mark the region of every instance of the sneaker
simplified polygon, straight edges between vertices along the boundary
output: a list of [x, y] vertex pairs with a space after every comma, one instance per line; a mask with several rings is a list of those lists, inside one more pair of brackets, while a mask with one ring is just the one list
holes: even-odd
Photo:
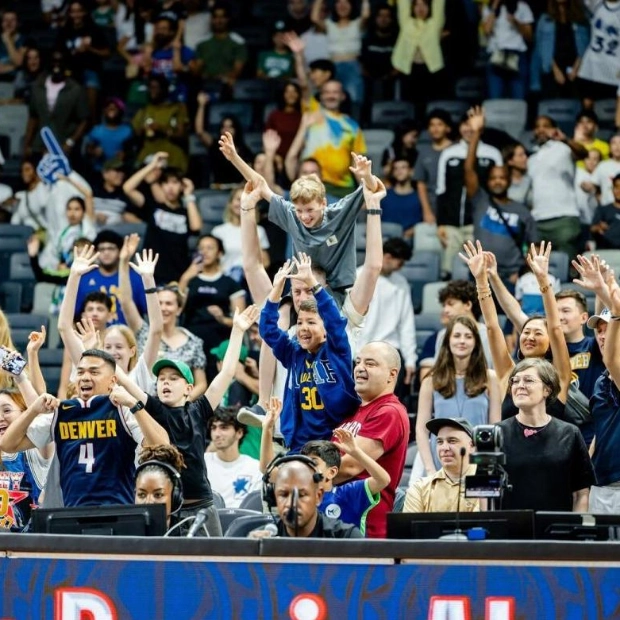
[[262, 423], [266, 414], [266, 410], [258, 403], [250, 407], [241, 407], [237, 415], [237, 420], [241, 423], [247, 426], [258, 427], [262, 427]]

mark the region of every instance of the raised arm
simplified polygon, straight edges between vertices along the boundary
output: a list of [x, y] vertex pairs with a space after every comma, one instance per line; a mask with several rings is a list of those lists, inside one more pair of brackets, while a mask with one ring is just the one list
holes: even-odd
[[44, 413], [52, 413], [58, 406], [60, 401], [50, 394], [42, 394], [25, 411], [13, 421], [5, 431], [4, 435], [0, 436], [0, 451], [8, 453], [22, 452], [35, 447], [31, 440], [27, 437], [27, 432], [30, 425], [39, 414]]
[[143, 323], [143, 319], [138, 310], [133, 298], [133, 293], [130, 275], [130, 266], [131, 257], [135, 254], [140, 243], [140, 238], [137, 233], [133, 233], [125, 237], [119, 256], [119, 293], [117, 297], [127, 324], [136, 334], [142, 327]]
[[427, 476], [433, 475], [436, 471], [432, 453], [429, 430], [427, 429], [426, 424], [433, 416], [433, 385], [432, 374], [423, 380], [420, 389], [418, 403], [418, 409], [416, 419], [416, 440], [418, 448], [425, 470]]
[[143, 182], [152, 171], [161, 166], [164, 161], [168, 159], [168, 152], [157, 152], [154, 156], [152, 161], [132, 175], [123, 185], [123, 191], [131, 201], [135, 205], [139, 207], [143, 206], [145, 202], [145, 198], [143, 194], [137, 190], [138, 186]]
[[267, 201], [271, 200], [273, 193], [265, 179], [259, 174], [246, 162], [242, 159], [236, 150], [232, 134], [226, 132], [220, 137], [219, 144], [220, 150], [224, 156], [239, 172], [247, 181], [251, 181], [253, 185], [261, 188], [261, 197]]
[[146, 295], [148, 319], [149, 326], [147, 339], [142, 353], [144, 361], [147, 367], [150, 369], [157, 359], [163, 331], [163, 318], [157, 294], [154, 276], [154, 272], [159, 256], [158, 254], [153, 255], [152, 249], [143, 249], [142, 256], [136, 254], [135, 259], [136, 263], [130, 263], [130, 267], [141, 276], [145, 291], [149, 291]]
[[292, 31], [284, 34], [284, 41], [294, 55], [295, 72], [297, 81], [302, 91], [302, 101], [307, 104], [311, 96], [309, 82], [307, 74], [306, 63], [304, 52], [305, 48], [305, 41], [294, 32]]
[[187, 177], [182, 178], [183, 192], [182, 202], [187, 212], [188, 222], [190, 233], [199, 234], [202, 228], [203, 222], [197, 203], [196, 197], [194, 193], [195, 187], [193, 181]]
[[273, 440], [276, 424], [282, 409], [282, 401], [276, 397], [271, 397], [266, 408], [266, 414], [262, 422], [262, 428], [260, 448], [259, 468], [261, 473], [265, 473], [268, 465], [272, 462], [275, 457], [273, 446]]
[[326, 28], [325, 25], [325, 21], [322, 17], [323, 6], [324, 4], [324, 0], [314, 0], [312, 5], [310, 18], [319, 31], [325, 32]]
[[[39, 361], [39, 350], [44, 343], [46, 338], [46, 328], [42, 324], [40, 332], [33, 331], [29, 334], [27, 348], [28, 366], [28, 370], [32, 387], [36, 395], [35, 398], [40, 394], [47, 392], [45, 380], [42, 373]], [[30, 405], [32, 401], [26, 399], [26, 404]]]
[[77, 365], [84, 349], [82, 341], [73, 329], [73, 322], [76, 310], [75, 306], [80, 280], [82, 276], [97, 268], [97, 261], [99, 254], [92, 245], [74, 249], [74, 259], [71, 267], [59, 313], [58, 324], [58, 331], [73, 363]]
[[523, 311], [518, 301], [508, 290], [498, 273], [497, 262], [495, 255], [492, 252], [484, 251], [485, 256], [489, 281], [497, 300], [504, 313], [514, 326], [516, 331], [520, 332], [528, 317]]
[[258, 318], [260, 313], [259, 307], [255, 305], [250, 305], [242, 314], [236, 311], [233, 320], [233, 325], [230, 336], [228, 347], [225, 354], [220, 372], [215, 377], [206, 391], [205, 395], [213, 409], [219, 406], [224, 395], [234, 377], [238, 361], [242, 343], [243, 335]]
[[334, 435], [338, 440], [340, 449], [346, 454], [358, 462], [362, 469], [366, 471], [369, 475], [368, 482], [370, 492], [374, 495], [379, 493], [390, 484], [391, 478], [388, 472], [365, 452], [360, 446], [354, 435], [348, 430], [341, 428], [334, 430]]
[[554, 366], [558, 372], [561, 385], [559, 398], [562, 402], [566, 402], [568, 389], [572, 379], [572, 372], [567, 344], [562, 329], [555, 294], [548, 277], [549, 257], [551, 250], [551, 243], [542, 241], [538, 247], [532, 243], [527, 259], [528, 263], [538, 282], [542, 296]]
[[576, 259], [572, 261], [572, 265], [579, 275], [579, 278], [572, 279], [574, 283], [594, 292], [596, 295], [596, 306], [595, 311], [598, 315], [605, 308], [611, 308], [612, 302], [610, 295], [610, 289], [615, 281], [615, 275], [612, 269], [607, 268], [603, 269], [602, 262], [598, 255], [593, 255], [589, 258], [578, 254]]
[[479, 241], [474, 242], [468, 241], [464, 246], [464, 253], [459, 254], [460, 258], [468, 265], [472, 274], [475, 278], [479, 302], [487, 329], [489, 343], [493, 360], [493, 365], [501, 383], [503, 383], [514, 366], [514, 362], [508, 350], [498, 318], [497, 312], [488, 280], [486, 260], [483, 249]]
[[195, 117], [194, 126], [195, 133], [207, 148], [211, 147], [213, 143], [213, 137], [204, 128], [204, 124], [206, 113], [206, 108], [210, 100], [209, 95], [201, 91], [197, 96], [198, 109]]
[[265, 179], [267, 183], [272, 190], [276, 190], [276, 185], [275, 160], [278, 148], [280, 147], [281, 139], [276, 130], [272, 129], [267, 129], [262, 135], [263, 150], [265, 155], [265, 161], [263, 170]]
[[294, 139], [286, 154], [284, 163], [286, 177], [292, 182], [296, 179], [299, 166], [299, 160], [300, 154], [304, 146], [308, 127], [314, 122], [316, 112], [307, 112], [302, 115], [301, 121]]
[[375, 291], [376, 286], [383, 264], [383, 255], [381, 221], [381, 201], [386, 195], [386, 189], [383, 183], [377, 178], [377, 188], [374, 192], [370, 190], [363, 179], [365, 207], [367, 213], [366, 236], [366, 244], [364, 262], [360, 271], [350, 291], [350, 299], [356, 311], [362, 315], [366, 314]]
[[464, 164], [464, 181], [467, 197], [470, 198], [474, 196], [479, 188], [479, 178], [476, 169], [476, 155], [482, 132], [484, 128], [485, 119], [483, 111], [481, 107], [477, 106], [472, 108], [468, 111], [469, 123], [473, 134], [468, 145], [467, 155]]
[[610, 309], [612, 317], [609, 323], [607, 330], [603, 355], [603, 360], [616, 386], [620, 390], [620, 289], [614, 277], [613, 280], [608, 281], [608, 293], [610, 300]]

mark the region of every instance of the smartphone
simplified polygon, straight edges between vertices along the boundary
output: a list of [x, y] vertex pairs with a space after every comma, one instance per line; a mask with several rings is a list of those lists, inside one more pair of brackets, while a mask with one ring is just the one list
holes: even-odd
[[202, 254], [199, 252], [195, 252], [192, 258], [192, 262], [195, 264], [199, 264], [203, 262], [204, 262], [204, 258]]
[[20, 375], [24, 369], [27, 363], [25, 359], [18, 353], [0, 346], [0, 367], [14, 376]]

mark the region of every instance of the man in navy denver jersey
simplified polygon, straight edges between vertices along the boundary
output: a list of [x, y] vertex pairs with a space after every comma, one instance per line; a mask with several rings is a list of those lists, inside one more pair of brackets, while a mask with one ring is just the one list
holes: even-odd
[[131, 504], [134, 500], [135, 449], [138, 444], [153, 445], [169, 443], [168, 433], [141, 407], [125, 407], [130, 402], [137, 403], [116, 382], [116, 364], [112, 356], [101, 350], [92, 349], [84, 351], [77, 367], [77, 398], [61, 401], [48, 394], [42, 394], [7, 430], [0, 443], [0, 450], [10, 452], [20, 452], [35, 447], [40, 448], [54, 441], [60, 466], [61, 489], [66, 506], [117, 504]]

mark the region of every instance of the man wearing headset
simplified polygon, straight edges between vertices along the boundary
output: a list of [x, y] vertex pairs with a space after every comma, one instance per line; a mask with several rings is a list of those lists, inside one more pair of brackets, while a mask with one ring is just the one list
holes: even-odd
[[[270, 507], [276, 506], [279, 517], [275, 522], [277, 529], [277, 536], [286, 537], [330, 538], [334, 539], [351, 538], [364, 538], [357, 527], [325, 516], [318, 511], [323, 493], [319, 483], [322, 477], [309, 457], [294, 455], [280, 458], [275, 461], [265, 474], [265, 498]], [[249, 535], [255, 539], [274, 535], [266, 530], [257, 530]], [[275, 477], [274, 483], [268, 482], [272, 473]]]

